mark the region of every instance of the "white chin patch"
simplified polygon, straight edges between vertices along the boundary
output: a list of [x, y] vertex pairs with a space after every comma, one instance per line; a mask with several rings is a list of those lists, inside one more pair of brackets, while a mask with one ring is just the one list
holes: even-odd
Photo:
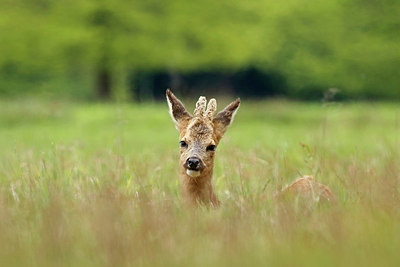
[[187, 169], [186, 172], [188, 176], [193, 177], [198, 177], [200, 175], [200, 171], [191, 170]]

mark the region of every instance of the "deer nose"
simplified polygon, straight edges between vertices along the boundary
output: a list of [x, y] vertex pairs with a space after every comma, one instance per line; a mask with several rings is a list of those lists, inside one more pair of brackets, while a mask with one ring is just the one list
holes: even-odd
[[191, 157], [193, 158], [188, 158], [187, 160], [187, 164], [189, 168], [189, 169], [196, 170], [197, 170], [200, 164], [200, 160], [197, 158], [195, 158]]

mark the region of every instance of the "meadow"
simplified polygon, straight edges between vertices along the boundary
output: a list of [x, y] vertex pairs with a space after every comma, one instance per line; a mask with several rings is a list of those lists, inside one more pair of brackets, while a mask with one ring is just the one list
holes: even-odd
[[[260, 102], [243, 101], [235, 120], [217, 149], [213, 184], [223, 205], [218, 209], [200, 208], [196, 210], [187, 209], [181, 203], [178, 172], [178, 135], [169, 116], [167, 103], [128, 104], [124, 103], [86, 103], [29, 99], [2, 99], [0, 103], [0, 266], [256, 266], [399, 266], [400, 259], [400, 105], [387, 103], [301, 103], [282, 100], [273, 100]], [[316, 203], [305, 213], [297, 202], [289, 207], [279, 205], [274, 195], [294, 179], [305, 174], [313, 174], [317, 180], [330, 186], [337, 197], [337, 205], [320, 205]], [[193, 105], [186, 104], [192, 111]]]

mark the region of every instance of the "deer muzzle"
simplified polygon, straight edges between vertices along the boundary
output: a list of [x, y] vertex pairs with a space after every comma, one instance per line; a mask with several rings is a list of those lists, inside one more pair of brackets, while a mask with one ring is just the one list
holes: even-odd
[[205, 168], [205, 166], [203, 162], [200, 158], [196, 157], [189, 157], [186, 161], [184, 165], [183, 165], [186, 170], [186, 172], [189, 176], [194, 177], [196, 177], [200, 175], [201, 173]]

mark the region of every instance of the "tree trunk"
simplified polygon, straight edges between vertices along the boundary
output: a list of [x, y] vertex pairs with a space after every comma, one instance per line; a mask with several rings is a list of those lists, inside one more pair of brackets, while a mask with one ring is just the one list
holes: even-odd
[[102, 68], [98, 70], [96, 79], [97, 79], [96, 83], [96, 87], [97, 95], [100, 99], [107, 100], [111, 98], [111, 74], [109, 70], [104, 68]]

